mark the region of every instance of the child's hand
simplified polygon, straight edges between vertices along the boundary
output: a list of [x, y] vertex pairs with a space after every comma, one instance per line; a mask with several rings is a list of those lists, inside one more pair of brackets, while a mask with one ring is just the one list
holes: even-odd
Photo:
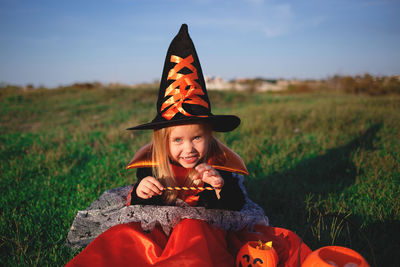
[[136, 192], [137, 196], [143, 199], [148, 199], [156, 195], [161, 195], [164, 188], [162, 184], [155, 178], [150, 176], [146, 176], [148, 177], [143, 178], [139, 184], [136, 190]]
[[205, 163], [202, 163], [195, 167], [195, 170], [199, 173], [194, 176], [194, 179], [200, 179], [204, 182], [210, 184], [213, 188], [217, 189], [221, 189], [222, 188], [224, 184], [224, 180], [223, 179], [218, 172], [218, 171], [209, 165]]

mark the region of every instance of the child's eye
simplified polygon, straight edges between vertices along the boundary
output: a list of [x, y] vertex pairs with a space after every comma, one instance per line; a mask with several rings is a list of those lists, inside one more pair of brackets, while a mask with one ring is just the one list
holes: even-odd
[[198, 136], [194, 137], [194, 140], [200, 140], [201, 138], [201, 136]]
[[179, 143], [182, 141], [182, 138], [176, 138], [172, 140], [174, 141], [172, 142]]

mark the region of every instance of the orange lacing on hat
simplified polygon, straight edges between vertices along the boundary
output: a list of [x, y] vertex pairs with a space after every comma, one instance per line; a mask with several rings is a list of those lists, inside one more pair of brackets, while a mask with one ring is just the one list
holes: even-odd
[[[203, 106], [207, 108], [209, 107], [208, 103], [202, 99], [199, 95], [205, 95], [200, 84], [195, 81], [198, 79], [197, 69], [191, 64], [194, 60], [192, 55], [190, 55], [184, 59], [178, 56], [171, 55], [170, 62], [177, 63], [168, 73], [168, 80], [176, 80], [166, 89], [164, 97], [171, 96], [161, 105], [161, 110], [166, 110], [162, 115], [165, 119], [169, 120], [173, 117], [179, 112], [186, 116], [193, 116], [193, 115], [184, 110], [182, 106], [183, 103], [192, 104]], [[185, 67], [193, 72], [192, 73], [186, 74], [177, 73]], [[197, 116], [200, 117], [208, 117], [206, 116]], [[190, 88], [186, 90], [187, 86]]]

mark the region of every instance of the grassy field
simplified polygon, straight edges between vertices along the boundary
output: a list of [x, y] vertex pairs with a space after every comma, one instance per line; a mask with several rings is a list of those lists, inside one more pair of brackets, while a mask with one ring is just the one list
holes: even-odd
[[[372, 266], [400, 266], [400, 259], [396, 256], [400, 248], [400, 96], [384, 96], [376, 97], [330, 93], [286, 94], [251, 94], [232, 92], [209, 92], [214, 114], [235, 114], [241, 117], [242, 123], [238, 129], [230, 133], [216, 135], [243, 157], [251, 174], [245, 180], [250, 197], [263, 207], [272, 225], [291, 229], [301, 236], [312, 249], [331, 244], [344, 245], [362, 253]], [[26, 265], [51, 266], [65, 265], [76, 253], [65, 246], [65, 239], [77, 211], [84, 209], [105, 190], [134, 183], [135, 171], [125, 169], [126, 164], [138, 149], [149, 141], [150, 131], [128, 132], [125, 128], [149, 121], [155, 116], [156, 90], [108, 89], [82, 90], [60, 89], [23, 92], [0, 92], [0, 168], [1, 172], [0, 219], [0, 266]]]

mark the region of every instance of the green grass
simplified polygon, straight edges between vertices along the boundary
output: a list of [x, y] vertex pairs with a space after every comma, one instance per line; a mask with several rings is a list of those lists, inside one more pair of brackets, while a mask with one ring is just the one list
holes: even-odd
[[[361, 252], [373, 266], [398, 266], [400, 262], [396, 256], [400, 248], [400, 137], [400, 96], [371, 97], [328, 93], [288, 94], [251, 94], [232, 92], [210, 92], [213, 114], [236, 114], [242, 118], [242, 125], [235, 131], [216, 135], [243, 157], [251, 174], [245, 179], [250, 197], [263, 207], [272, 225], [291, 229], [301, 236], [312, 249], [331, 244], [344, 245]], [[65, 89], [61, 90], [40, 90], [28, 92], [9, 92], [0, 94], [0, 162], [1, 178], [0, 213], [0, 266], [27, 265], [63, 265], [77, 253], [65, 246], [65, 239], [77, 211], [84, 209], [105, 190], [135, 182], [135, 172], [124, 167], [138, 149], [149, 141], [150, 131], [126, 132], [127, 127], [150, 121], [155, 115], [156, 90], [108, 89], [84, 90]]]

